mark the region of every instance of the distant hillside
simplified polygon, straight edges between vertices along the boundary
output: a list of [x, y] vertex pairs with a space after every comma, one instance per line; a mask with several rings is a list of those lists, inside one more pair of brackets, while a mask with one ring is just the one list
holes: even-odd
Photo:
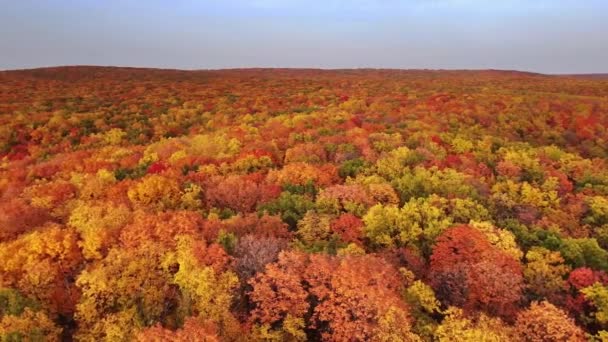
[[585, 79], [607, 80], [608, 80], [608, 73], [599, 73], [597, 74], [580, 74], [562, 75], [562, 76], [578, 78]]
[[290, 76], [349, 75], [379, 75], [384, 76], [388, 75], [411, 76], [458, 76], [463, 77], [477, 75], [491, 76], [526, 77], [547, 77], [547, 75], [536, 73], [511, 70], [496, 70], [492, 69], [482, 70], [454, 70], [432, 69], [375, 69], [371, 68], [349, 69], [324, 69], [302, 68], [246, 68], [189, 70], [128, 67], [100, 66], [59, 66], [51, 67], [0, 71], [0, 74], [28, 76], [39, 78], [50, 78], [77, 79], [102, 77], [109, 74], [136, 77], [178, 77], [191, 78], [206, 75], [246, 75], [250, 76], [268, 74], [275, 76]]

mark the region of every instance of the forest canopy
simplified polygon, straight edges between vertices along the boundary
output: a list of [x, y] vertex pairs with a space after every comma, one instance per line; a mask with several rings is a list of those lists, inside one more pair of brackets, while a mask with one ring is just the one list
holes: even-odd
[[157, 341], [600, 341], [608, 339], [608, 80], [499, 71], [315, 70], [264, 69], [193, 71], [91, 67], [68, 67], [0, 72], [0, 340]]

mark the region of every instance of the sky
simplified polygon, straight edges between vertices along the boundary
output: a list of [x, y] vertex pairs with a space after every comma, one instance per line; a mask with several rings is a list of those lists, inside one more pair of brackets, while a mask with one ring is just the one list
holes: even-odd
[[210, 69], [256, 67], [446, 69], [500, 69], [530, 71], [546, 73], [608, 73], [608, 0], [602, 0], [261, 0], [0, 0], [0, 69], [15, 69], [65, 65], [102, 65], [192, 69]]

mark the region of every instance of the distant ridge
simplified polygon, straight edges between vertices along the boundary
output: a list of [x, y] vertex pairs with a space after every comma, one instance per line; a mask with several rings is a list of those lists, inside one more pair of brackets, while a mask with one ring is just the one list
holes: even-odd
[[[501, 69], [417, 69], [391, 68], [372, 68], [368, 67], [356, 68], [318, 68], [304, 67], [300, 68], [282, 67], [254, 67], [207, 69], [187, 69], [121, 66], [85, 65], [66, 65], [64, 66], [49, 66], [33, 68], [13, 69], [0, 70], [0, 72], [6, 73], [21, 72], [44, 72], [80, 71], [102, 71], [111, 70], [167, 72], [216, 72], [245, 71], [291, 71], [295, 72], [302, 71], [329, 72], [398, 72], [425, 73], [484, 73], [507, 74], [516, 74], [536, 76], [551, 76], [547, 74], [525, 71]], [[607, 76], [608, 74], [597, 74]]]
[[159, 79], [179, 81], [205, 82], [211, 79], [227, 77], [231, 78], [250, 77], [271, 77], [301, 79], [306, 79], [320, 77], [331, 77], [339, 75], [343, 77], [367, 77], [378, 78], [409, 77], [414, 79], [437, 78], [447, 78], [468, 79], [481, 77], [485, 78], [524, 79], [541, 79], [550, 78], [555, 76], [523, 71], [486, 69], [472, 70], [438, 69], [384, 69], [368, 68], [346, 69], [294, 68], [245, 68], [188, 70], [135, 67], [73, 65], [75, 66], [58, 66], [29, 69], [5, 70], [0, 72], [0, 77], [19, 78], [26, 78], [74, 82], [75, 81], [92, 81], [109, 77], [115, 80], [152, 80]]
[[572, 77], [574, 78], [589, 79], [608, 80], [608, 73], [596, 73], [594, 74], [575, 74], [557, 75], [560, 76]]

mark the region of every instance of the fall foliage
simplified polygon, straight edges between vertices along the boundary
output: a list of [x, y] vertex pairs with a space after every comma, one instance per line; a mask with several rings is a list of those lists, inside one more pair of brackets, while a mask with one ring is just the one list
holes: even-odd
[[172, 341], [578, 341], [608, 337], [608, 80], [497, 71], [314, 70], [262, 69], [211, 71], [192, 71], [91, 67], [67, 67], [0, 72], [0, 341]]

